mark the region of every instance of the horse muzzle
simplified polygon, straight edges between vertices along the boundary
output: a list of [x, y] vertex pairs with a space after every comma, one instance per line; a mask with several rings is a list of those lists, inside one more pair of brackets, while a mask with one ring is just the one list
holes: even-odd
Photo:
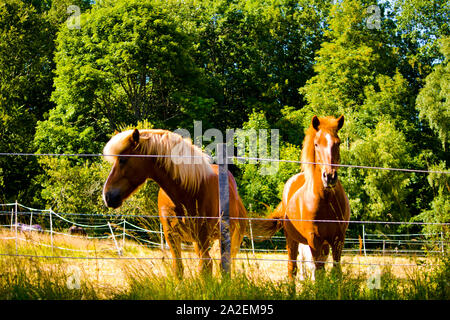
[[323, 184], [325, 188], [333, 188], [336, 186], [338, 179], [337, 171], [335, 170], [331, 171], [333, 172], [329, 172], [323, 171], [322, 174], [322, 178]]
[[120, 190], [114, 189], [112, 190], [110, 190], [104, 193], [104, 201], [106, 206], [115, 209], [121, 206], [122, 202], [122, 198], [120, 192]]

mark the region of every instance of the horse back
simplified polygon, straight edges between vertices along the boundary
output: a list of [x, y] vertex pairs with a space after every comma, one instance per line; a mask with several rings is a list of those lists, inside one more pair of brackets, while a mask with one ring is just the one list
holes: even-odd
[[[175, 216], [208, 217], [210, 218], [219, 216], [219, 201], [218, 178], [218, 165], [212, 165], [214, 174], [206, 178], [202, 183], [197, 194], [192, 196], [187, 197], [182, 202], [175, 203], [161, 187], [158, 195], [158, 207], [160, 215], [166, 213], [163, 215]], [[238, 193], [236, 182], [232, 174], [228, 170], [229, 194], [229, 213], [230, 217], [247, 218], [247, 212]], [[247, 221], [245, 219], [231, 221], [232, 225], [239, 223], [244, 230]], [[213, 226], [218, 223], [213, 219], [208, 219]], [[200, 223], [202, 220], [194, 219]]]

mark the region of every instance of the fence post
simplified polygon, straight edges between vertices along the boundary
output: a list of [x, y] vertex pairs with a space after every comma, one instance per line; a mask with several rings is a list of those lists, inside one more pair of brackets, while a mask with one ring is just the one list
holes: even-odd
[[251, 243], [253, 256], [255, 256], [254, 240], [253, 237], [252, 228], [251, 219], [248, 220], [249, 224], [250, 233]]
[[444, 254], [444, 243], [443, 234], [442, 230], [440, 234], [441, 238], [441, 252], [443, 256]]
[[17, 231], [18, 225], [18, 219], [17, 215], [18, 215], [17, 205], [17, 201], [16, 199], [14, 208], [15, 214], [15, 242], [16, 256], [18, 253], [18, 229]]
[[51, 208], [50, 208], [49, 212], [50, 226], [50, 235], [51, 241], [52, 255], [53, 253], [54, 246], [53, 243], [53, 233], [52, 216], [52, 212], [53, 212]]
[[119, 257], [120, 255], [121, 257], [122, 253], [119, 247], [118, 246], [117, 242], [115, 238], [115, 236], [109, 221], [108, 222], [108, 226], [111, 232], [111, 234], [113, 238], [114, 244], [118, 253]]
[[162, 227], [162, 225], [160, 222], [160, 244], [161, 250], [164, 250], [164, 235]]
[[363, 224], [363, 247], [364, 256], [366, 256], [366, 252], [365, 241], [365, 225]]
[[221, 244], [221, 266], [224, 273], [229, 273], [231, 268], [231, 255], [230, 232], [229, 202], [229, 189], [228, 176], [226, 144], [222, 143], [217, 145], [217, 157], [219, 168], [218, 180], [219, 184], [219, 209]]
[[122, 252], [124, 252], [125, 244], [126, 228], [126, 221], [124, 218], [123, 223], [123, 230], [122, 245]]

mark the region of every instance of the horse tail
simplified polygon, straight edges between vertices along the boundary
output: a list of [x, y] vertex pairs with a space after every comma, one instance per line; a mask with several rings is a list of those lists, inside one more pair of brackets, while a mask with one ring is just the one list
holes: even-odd
[[285, 210], [281, 201], [280, 203], [272, 213], [266, 218], [261, 218], [250, 220], [252, 230], [251, 231], [253, 238], [256, 238], [257, 241], [260, 241], [269, 239], [278, 231], [283, 227], [283, 221], [285, 214]]
[[[239, 211], [238, 217], [240, 218], [239, 223], [240, 230], [244, 230], [244, 231], [248, 229], [247, 216], [247, 211], [240, 197], [238, 197], [237, 205], [238, 207], [238, 213]], [[245, 232], [244, 233], [245, 235]]]

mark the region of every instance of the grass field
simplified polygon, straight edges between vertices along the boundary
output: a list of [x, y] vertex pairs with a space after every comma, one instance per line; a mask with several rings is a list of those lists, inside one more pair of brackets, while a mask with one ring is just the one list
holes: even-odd
[[[132, 241], [126, 241], [122, 259], [118, 259], [116, 248], [111, 240], [91, 240], [60, 235], [53, 236], [53, 248], [48, 234], [19, 233], [19, 240], [15, 240], [15, 232], [1, 231], [0, 236], [0, 286], [0, 299], [195, 299], [275, 299], [279, 300], [308, 299], [450, 299], [450, 259], [446, 256], [424, 258], [346, 255], [342, 260], [342, 278], [331, 272], [331, 264], [327, 265], [325, 274], [314, 281], [308, 280], [291, 282], [287, 277], [287, 254], [240, 253], [235, 262], [232, 277], [222, 277], [219, 273], [219, 260], [214, 260], [214, 275], [209, 277], [199, 275], [197, 271], [198, 260], [193, 252], [187, 251], [183, 253], [185, 276], [183, 282], [172, 276], [169, 250], [150, 249], [139, 245]], [[212, 257], [219, 259], [219, 251], [216, 243], [212, 250]], [[61, 256], [73, 258], [47, 258], [50, 256]], [[378, 277], [379, 283], [367, 281]], [[56, 247], [63, 247], [71, 250], [61, 250]], [[9, 256], [18, 253], [21, 257]], [[80, 259], [87, 256], [93, 259]], [[76, 250], [90, 250], [85, 252]]]

